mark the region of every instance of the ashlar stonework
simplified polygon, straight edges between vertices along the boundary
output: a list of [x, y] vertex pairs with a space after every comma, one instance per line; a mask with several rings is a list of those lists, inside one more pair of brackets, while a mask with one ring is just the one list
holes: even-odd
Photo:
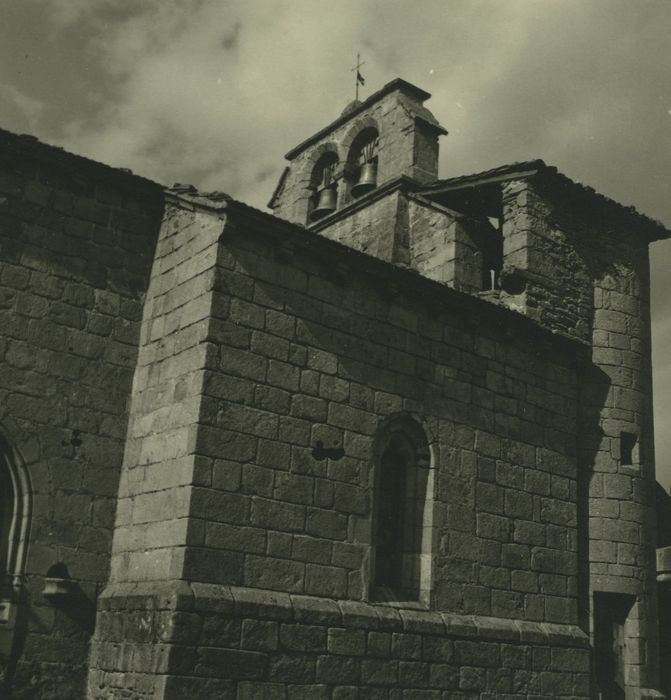
[[670, 235], [661, 225], [566, 178], [540, 160], [509, 165], [477, 175], [438, 179], [438, 138], [447, 133], [424, 105], [429, 93], [397, 79], [293, 149], [270, 203], [274, 217], [218, 193], [202, 193], [185, 186], [168, 188], [25, 138], [0, 131], [0, 559], [5, 573], [0, 604], [0, 655], [7, 698], [118, 700], [238, 699], [513, 700], [662, 697], [670, 682], [658, 650], [669, 648], [668, 541], [656, 553], [648, 245]]

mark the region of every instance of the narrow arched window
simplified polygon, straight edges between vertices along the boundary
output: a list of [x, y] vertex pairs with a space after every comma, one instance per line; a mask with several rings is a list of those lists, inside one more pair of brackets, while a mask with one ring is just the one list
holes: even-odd
[[313, 169], [310, 180], [310, 187], [312, 194], [310, 201], [309, 214], [310, 221], [316, 221], [334, 212], [337, 207], [337, 193], [336, 170], [338, 163], [338, 156], [332, 152], [327, 152], [320, 157]]
[[372, 598], [392, 600], [421, 600], [428, 596], [430, 580], [432, 506], [432, 475], [429, 445], [421, 425], [411, 417], [402, 416], [389, 421], [381, 430], [377, 440], [374, 504]]

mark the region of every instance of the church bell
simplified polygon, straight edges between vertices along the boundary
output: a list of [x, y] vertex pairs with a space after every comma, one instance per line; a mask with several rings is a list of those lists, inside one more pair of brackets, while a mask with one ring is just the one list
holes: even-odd
[[313, 222], [331, 213], [336, 210], [337, 196], [336, 189], [332, 187], [328, 187], [320, 190], [318, 201], [316, 206], [311, 213], [310, 217]]
[[358, 182], [353, 185], [351, 192], [354, 197], [358, 197], [375, 188], [377, 183], [377, 162], [367, 162], [362, 165]]

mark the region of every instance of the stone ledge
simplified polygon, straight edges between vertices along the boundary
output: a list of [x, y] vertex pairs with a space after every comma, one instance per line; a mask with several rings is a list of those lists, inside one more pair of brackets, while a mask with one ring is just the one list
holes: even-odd
[[113, 583], [107, 586], [98, 597], [97, 607], [98, 611], [109, 612], [140, 610], [169, 611], [178, 610], [192, 610], [194, 605], [194, 593], [186, 581], [153, 581], [151, 582], [143, 582]]
[[280, 621], [327, 626], [392, 631], [399, 631], [454, 638], [515, 642], [585, 648], [589, 648], [589, 638], [579, 627], [572, 625], [539, 622], [395, 607], [358, 601], [338, 600], [285, 593], [268, 590], [176, 581], [165, 583], [112, 584], [100, 595], [98, 607], [101, 612], [119, 612], [136, 610], [173, 611], [225, 614], [238, 617], [254, 617]]

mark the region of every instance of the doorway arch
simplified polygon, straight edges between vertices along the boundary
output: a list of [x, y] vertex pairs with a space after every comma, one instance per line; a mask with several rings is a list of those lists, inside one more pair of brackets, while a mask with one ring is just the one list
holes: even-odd
[[0, 426], [0, 575], [2, 579], [0, 586], [0, 592], [4, 597], [8, 592], [6, 588], [16, 589], [21, 588], [25, 570], [32, 505], [32, 493], [29, 474], [21, 457], [8, 438], [2, 426]]

